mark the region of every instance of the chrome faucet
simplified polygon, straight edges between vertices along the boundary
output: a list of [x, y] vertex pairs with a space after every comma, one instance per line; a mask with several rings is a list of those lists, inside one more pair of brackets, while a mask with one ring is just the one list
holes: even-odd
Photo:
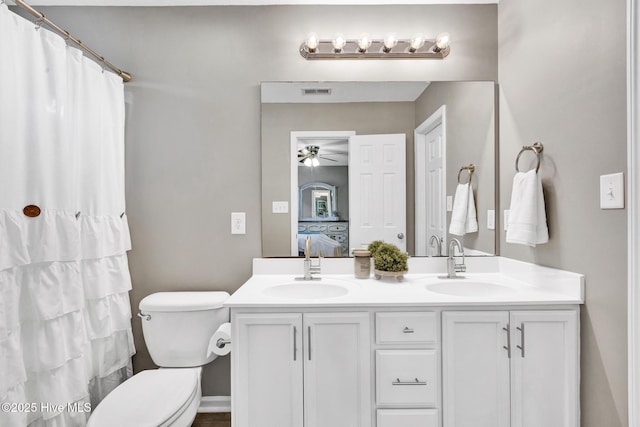
[[311, 253], [311, 237], [307, 236], [305, 243], [305, 247], [304, 252], [305, 256], [304, 263], [304, 273], [303, 277], [296, 278], [296, 280], [303, 280], [307, 281], [316, 280], [320, 280], [320, 277], [315, 277], [312, 275], [321, 273], [321, 259], [322, 258], [318, 257], [318, 261], [315, 265], [310, 257]]
[[[460, 278], [464, 276], [456, 276], [458, 272], [466, 272], [466, 266], [464, 260], [464, 252], [461, 244], [458, 239], [452, 238], [449, 244], [448, 256], [447, 261], [447, 276], [440, 276], [440, 278]], [[457, 247], [459, 252], [462, 257], [462, 261], [460, 264], [456, 263], [455, 258], [455, 247]]]
[[[443, 241], [442, 238], [441, 238], [436, 235], [432, 235], [430, 239], [429, 244], [432, 248], [437, 248], [437, 256], [441, 256], [442, 254], [442, 245]], [[435, 241], [435, 246], [434, 243], [434, 239]]]

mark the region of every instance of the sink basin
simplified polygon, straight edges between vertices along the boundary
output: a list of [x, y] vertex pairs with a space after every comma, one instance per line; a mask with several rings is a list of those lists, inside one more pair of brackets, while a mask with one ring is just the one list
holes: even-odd
[[458, 296], [493, 296], [503, 294], [514, 293], [513, 289], [509, 287], [493, 283], [462, 279], [458, 280], [449, 280], [445, 279], [445, 281], [428, 284], [424, 287], [429, 291], [444, 294]]
[[316, 282], [311, 283], [300, 281], [284, 284], [280, 284], [266, 288], [261, 292], [266, 296], [291, 299], [319, 299], [340, 297], [345, 295], [350, 291], [345, 287], [340, 284]]

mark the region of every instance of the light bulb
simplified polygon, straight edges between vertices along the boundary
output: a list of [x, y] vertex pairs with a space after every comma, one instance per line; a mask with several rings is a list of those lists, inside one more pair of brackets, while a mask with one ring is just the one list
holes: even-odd
[[396, 35], [394, 33], [390, 33], [385, 37], [383, 42], [384, 46], [383, 51], [386, 53], [390, 52], [397, 44], [398, 42]]
[[312, 159], [309, 157], [308, 157], [304, 160], [303, 164], [308, 167], [311, 167], [312, 165]]
[[360, 36], [361, 37], [357, 40], [357, 44], [359, 48], [359, 53], [363, 53], [371, 46], [372, 40], [370, 39], [368, 34], [365, 33]]
[[335, 52], [341, 52], [345, 45], [346, 45], [346, 41], [342, 34], [337, 34], [333, 40], [332, 42], [334, 49]]
[[425, 41], [425, 40], [422, 34], [416, 34], [411, 40], [410, 44], [410, 48], [409, 51], [413, 53], [414, 52], [419, 49], [424, 45]]
[[309, 52], [315, 52], [319, 44], [319, 39], [316, 33], [309, 33], [305, 41], [305, 45]]
[[319, 161], [315, 156], [312, 160], [312, 166], [315, 167], [319, 166]]
[[444, 50], [449, 47], [450, 43], [450, 37], [449, 33], [445, 32], [444, 32], [437, 34], [436, 41], [436, 49], [434, 50], [439, 51]]

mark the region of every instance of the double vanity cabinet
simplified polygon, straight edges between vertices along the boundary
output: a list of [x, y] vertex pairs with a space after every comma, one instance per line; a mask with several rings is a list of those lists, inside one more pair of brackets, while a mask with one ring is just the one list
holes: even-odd
[[[540, 427], [579, 427], [579, 305], [582, 300], [582, 276], [566, 273], [557, 293], [496, 273], [480, 274], [463, 282], [462, 286], [501, 282], [507, 295], [488, 287], [493, 293], [472, 296], [431, 292], [428, 284], [436, 282], [439, 292], [444, 285], [434, 274], [408, 274], [403, 283], [352, 279], [347, 275], [332, 275], [314, 283], [305, 295], [309, 283], [293, 281], [293, 275], [255, 274], [227, 303], [231, 310], [232, 338], [232, 410], [234, 427]], [[322, 286], [344, 288], [344, 294], [333, 291], [322, 294]]]

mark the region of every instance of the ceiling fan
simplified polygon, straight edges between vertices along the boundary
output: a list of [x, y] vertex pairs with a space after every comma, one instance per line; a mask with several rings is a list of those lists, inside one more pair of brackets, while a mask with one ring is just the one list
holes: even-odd
[[319, 166], [319, 159], [328, 160], [328, 161], [337, 162], [337, 160], [330, 158], [325, 155], [319, 155], [320, 146], [314, 145], [308, 145], [298, 150], [298, 161], [306, 166], [312, 167]]

